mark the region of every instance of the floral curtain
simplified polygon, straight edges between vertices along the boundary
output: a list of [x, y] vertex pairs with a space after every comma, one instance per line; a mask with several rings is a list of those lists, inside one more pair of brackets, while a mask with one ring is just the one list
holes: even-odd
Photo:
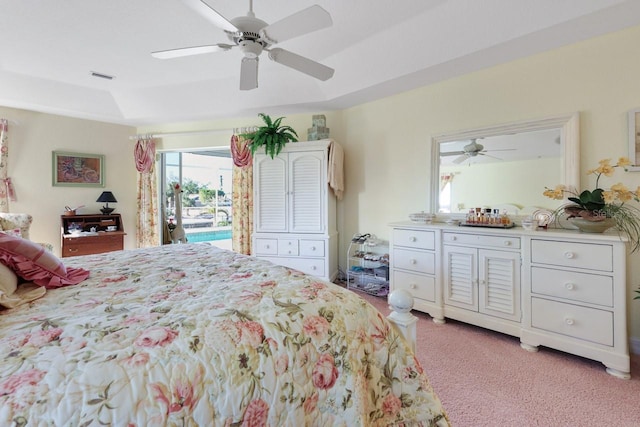
[[442, 174], [440, 178], [440, 191], [443, 191], [447, 184], [452, 182], [454, 177], [454, 175], [452, 174]]
[[157, 222], [158, 215], [155, 164], [155, 142], [150, 138], [139, 138], [135, 146], [134, 153], [136, 168], [139, 172], [138, 176], [137, 211], [136, 244], [138, 248], [157, 246], [160, 244]]
[[238, 135], [231, 136], [231, 151], [234, 163], [233, 170], [233, 191], [232, 207], [233, 211], [232, 234], [232, 249], [236, 252], [248, 255], [251, 255], [251, 235], [253, 227], [253, 169], [251, 153], [248, 147], [249, 141]]
[[13, 185], [8, 175], [8, 120], [4, 119], [0, 119], [0, 212], [9, 213], [9, 201], [16, 201], [15, 193]]

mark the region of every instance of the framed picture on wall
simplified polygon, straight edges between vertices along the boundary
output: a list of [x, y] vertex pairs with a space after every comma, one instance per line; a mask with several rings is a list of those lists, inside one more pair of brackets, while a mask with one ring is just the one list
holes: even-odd
[[632, 166], [627, 169], [631, 171], [640, 171], [640, 108], [632, 110], [628, 112], [629, 144], [629, 156]]
[[76, 153], [57, 151], [52, 151], [52, 182], [53, 186], [88, 187], [105, 187], [104, 155]]

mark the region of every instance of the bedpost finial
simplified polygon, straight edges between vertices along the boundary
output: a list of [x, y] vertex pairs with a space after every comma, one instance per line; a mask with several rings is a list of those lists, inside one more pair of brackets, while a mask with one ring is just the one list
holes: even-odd
[[408, 291], [400, 289], [396, 289], [390, 294], [388, 298], [388, 302], [391, 310], [401, 313], [407, 313], [411, 311], [413, 307], [414, 301], [413, 296]]

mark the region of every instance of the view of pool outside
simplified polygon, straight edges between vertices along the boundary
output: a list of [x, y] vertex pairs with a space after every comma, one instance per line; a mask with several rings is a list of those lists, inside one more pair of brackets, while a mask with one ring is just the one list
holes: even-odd
[[232, 250], [232, 242], [231, 238], [232, 234], [231, 227], [221, 227], [217, 228], [200, 229], [186, 228], [185, 230], [187, 237], [188, 243], [207, 242], [224, 249]]

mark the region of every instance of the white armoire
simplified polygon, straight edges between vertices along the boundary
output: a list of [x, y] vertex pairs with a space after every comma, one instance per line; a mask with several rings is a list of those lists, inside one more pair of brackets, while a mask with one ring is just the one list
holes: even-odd
[[263, 151], [256, 153], [253, 160], [254, 174], [254, 209], [253, 256], [278, 264], [293, 268], [308, 274], [332, 281], [336, 277], [338, 268], [337, 259], [336, 198], [328, 184], [329, 148], [332, 140], [297, 142], [287, 144], [278, 156], [273, 159]]

